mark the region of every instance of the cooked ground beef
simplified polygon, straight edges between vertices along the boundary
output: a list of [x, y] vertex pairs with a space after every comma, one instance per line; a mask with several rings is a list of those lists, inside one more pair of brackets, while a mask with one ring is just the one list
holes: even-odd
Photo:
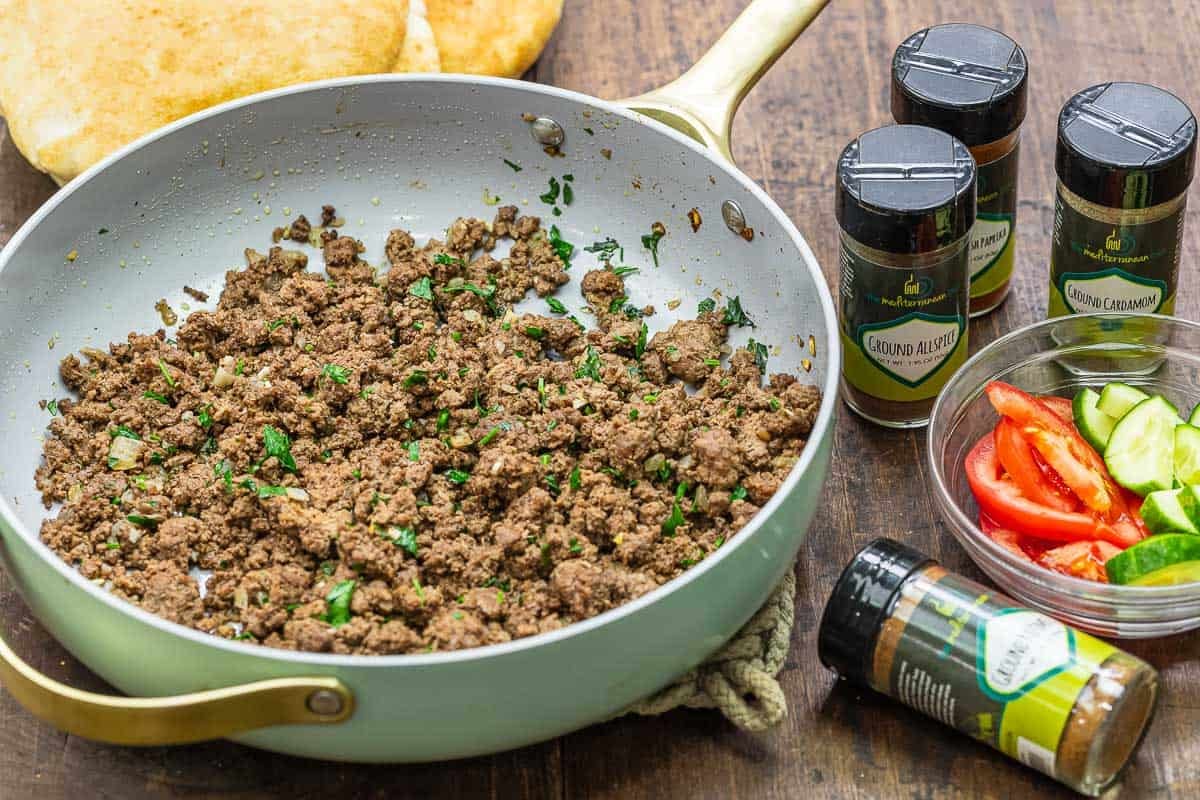
[[[385, 247], [390, 269], [377, 270], [361, 259], [363, 244], [332, 229], [334, 209], [324, 208], [320, 236], [328, 277], [306, 269], [307, 255], [273, 246], [267, 254], [246, 250], [247, 269], [229, 272], [216, 310], [191, 313], [172, 340], [161, 330], [63, 360], [60, 373], [79, 398], [60, 401], [36, 478], [46, 504], [63, 506], [41, 529], [44, 541], [85, 576], [157, 615], [221, 636], [282, 648], [345, 653], [405, 653], [475, 647], [558, 628], [629, 601], [678, 575], [734, 536], [779, 486], [803, 448], [819, 405], [818, 389], [775, 374], [764, 388], [753, 353], [738, 349], [722, 367], [727, 327], [718, 311], [680, 322], [646, 342], [643, 311], [626, 304], [625, 278], [608, 267], [585, 274], [582, 285], [599, 327], [588, 331], [573, 316], [520, 314], [505, 309], [533, 290], [545, 297], [567, 281], [566, 266], [534, 217], [503, 207], [494, 221], [456, 219], [443, 240], [418, 247], [407, 231], [391, 231]], [[302, 217], [290, 225], [288, 238], [313, 241]], [[490, 255], [500, 238], [513, 240], [508, 256]]]

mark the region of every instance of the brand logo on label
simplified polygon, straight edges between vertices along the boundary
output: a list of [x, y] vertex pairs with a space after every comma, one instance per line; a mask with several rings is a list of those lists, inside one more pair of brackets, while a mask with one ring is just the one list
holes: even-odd
[[1158, 313], [1166, 297], [1167, 284], [1163, 281], [1134, 275], [1117, 268], [1112, 268], [1096, 272], [1084, 273], [1064, 273], [1060, 279], [1060, 291], [1069, 310], [1073, 313], [1111, 312], [1116, 313]]
[[933, 280], [927, 277], [916, 278], [914, 273], [910, 273], [909, 277], [906, 281], [903, 288], [903, 293], [905, 297], [918, 299], [926, 297], [931, 293], [933, 286]]
[[1105, 248], [1110, 252], [1118, 254], [1126, 254], [1132, 251], [1136, 243], [1134, 237], [1127, 233], [1120, 233], [1115, 227], [1105, 241]]
[[978, 641], [977, 657], [980, 687], [990, 696], [997, 700], [1010, 701], [1022, 695], [1067, 668], [1073, 661], [1075, 646], [1073, 633], [1061, 623], [1033, 611], [1015, 610], [997, 615], [982, 627]]
[[971, 280], [975, 280], [996, 262], [1004, 250], [1011, 235], [1013, 221], [1007, 217], [985, 217], [980, 215], [973, 226], [970, 234], [969, 267]]
[[867, 359], [891, 377], [911, 388], [919, 386], [941, 367], [954, 353], [965, 327], [964, 322], [960, 317], [931, 315], [919, 312], [914, 312], [892, 321], [859, 326], [857, 334], [858, 344]]

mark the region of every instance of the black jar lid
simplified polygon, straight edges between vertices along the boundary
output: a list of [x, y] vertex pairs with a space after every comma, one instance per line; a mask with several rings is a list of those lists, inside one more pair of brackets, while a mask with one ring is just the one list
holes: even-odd
[[894, 117], [898, 123], [926, 125], [945, 131], [972, 147], [1002, 139], [1020, 127], [1025, 117], [1027, 92], [1027, 61], [1024, 51], [1008, 36], [992, 29], [972, 24], [953, 23], [926, 28], [911, 35], [895, 51], [892, 64], [891, 104]]
[[893, 125], [866, 132], [846, 146], [839, 158], [835, 216], [845, 233], [866, 246], [893, 253], [918, 253], [936, 250], [966, 236], [974, 222], [976, 212], [975, 163], [966, 146], [945, 132], [922, 126]]
[[825, 607], [818, 631], [818, 657], [823, 664], [843, 677], [861, 684], [868, 684], [869, 664], [878, 633], [902, 584], [916, 571], [936, 562], [919, 552], [888, 538], [879, 538], [857, 553], [841, 574]]
[[1073, 96], [1059, 114], [1056, 165], [1057, 176], [1069, 190], [1087, 200], [1107, 207], [1128, 209], [1149, 207], [1172, 199], [1185, 192], [1193, 177], [1196, 140], [1196, 120], [1187, 105], [1176, 96], [1160, 88], [1140, 83], [1113, 82], [1090, 87]]

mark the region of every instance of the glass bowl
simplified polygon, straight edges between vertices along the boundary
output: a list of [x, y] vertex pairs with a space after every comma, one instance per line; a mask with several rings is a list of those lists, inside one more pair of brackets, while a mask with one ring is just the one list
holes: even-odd
[[1200, 324], [1176, 318], [1150, 315], [1114, 315], [1094, 314], [1052, 319], [1025, 327], [994, 341], [969, 360], [950, 380], [935, 403], [929, 425], [927, 454], [933, 477], [935, 502], [951, 531], [977, 565], [1007, 593], [1019, 601], [1087, 631], [1115, 638], [1150, 638], [1200, 628], [1200, 583], [1155, 587], [1116, 586], [1066, 576], [1025, 561], [990, 539], [978, 526], [979, 512], [964, 472], [964, 459], [974, 443], [994, 427], [998, 418], [982, 391], [991, 380], [1006, 381], [1030, 393], [1071, 397], [1082, 387], [1098, 388], [1116, 379], [1168, 397], [1185, 415], [1200, 401]]

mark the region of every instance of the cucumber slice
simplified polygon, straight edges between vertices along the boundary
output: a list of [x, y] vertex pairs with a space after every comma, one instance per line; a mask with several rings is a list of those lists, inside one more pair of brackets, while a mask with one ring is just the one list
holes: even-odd
[[1142, 401], [1119, 420], [1113, 430], [1104, 453], [1104, 459], [1114, 480], [1122, 486], [1144, 497], [1154, 491], [1171, 489], [1174, 484], [1174, 430], [1178, 420], [1177, 410], [1163, 397], [1158, 396]]
[[1174, 469], [1176, 481], [1185, 486], [1200, 484], [1200, 429], [1190, 424], [1176, 426], [1174, 434]]
[[1200, 405], [1197, 405], [1193, 410], [1188, 420], [1188, 424], [1196, 427], [1200, 427]]
[[1184, 561], [1149, 573], [1129, 583], [1128, 585], [1145, 586], [1164, 586], [1200, 582], [1200, 561]]
[[1179, 490], [1178, 498], [1185, 514], [1186, 514], [1195, 527], [1200, 528], [1200, 486], [1189, 486]]
[[1178, 533], [1166, 533], [1152, 536], [1133, 545], [1105, 562], [1105, 567], [1110, 583], [1123, 585], [1146, 579], [1151, 573], [1185, 562], [1200, 561], [1200, 536]]
[[1100, 397], [1098, 393], [1091, 389], [1085, 388], [1076, 395], [1073, 402], [1073, 415], [1076, 426], [1085, 439], [1099, 452], [1103, 453], [1117, 420], [1101, 411], [1097, 407]]
[[1147, 394], [1136, 388], [1122, 382], [1113, 382], [1106, 385], [1100, 394], [1098, 405], [1099, 410], [1111, 417], [1118, 420], [1139, 404], [1149, 398]]
[[1180, 498], [1182, 490], [1154, 491], [1146, 497], [1141, 509], [1141, 515], [1151, 533], [1182, 532], [1192, 534], [1200, 534], [1200, 527], [1187, 515]]

